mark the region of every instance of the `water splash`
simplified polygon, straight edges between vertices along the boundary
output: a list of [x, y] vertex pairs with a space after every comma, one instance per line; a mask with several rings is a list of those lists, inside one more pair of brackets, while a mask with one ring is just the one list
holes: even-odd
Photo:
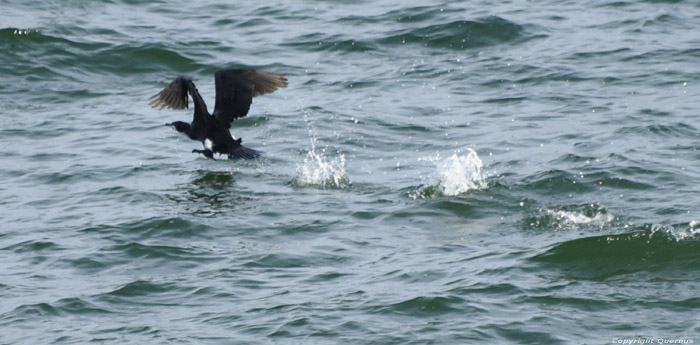
[[560, 228], [573, 228], [582, 225], [592, 225], [602, 227], [613, 220], [615, 218], [611, 214], [601, 211], [596, 212], [592, 215], [581, 212], [562, 210], [552, 210], [547, 210], [547, 215], [553, 218], [555, 224]]
[[345, 157], [342, 153], [338, 153], [336, 157], [332, 158], [328, 156], [328, 147], [317, 149], [317, 141], [315, 137], [311, 137], [311, 148], [307, 153], [302, 163], [297, 164], [297, 175], [293, 181], [294, 185], [302, 187], [315, 187], [323, 189], [342, 188], [349, 187], [351, 183], [345, 169], [346, 161]]
[[13, 34], [21, 36], [22, 35], [29, 35], [34, 33], [38, 33], [40, 31], [37, 29], [14, 29]]
[[673, 226], [669, 225], [653, 225], [651, 229], [652, 234], [659, 232], [664, 233], [670, 236], [677, 241], [696, 240], [700, 240], [700, 220], [691, 220], [687, 226], [683, 225], [677, 225]]
[[581, 205], [572, 205], [545, 210], [539, 209], [540, 216], [529, 217], [525, 219], [526, 224], [531, 227], [540, 228], [577, 229], [584, 227], [596, 227], [601, 229], [613, 221], [615, 217], [599, 205], [595, 204], [585, 204]]
[[432, 174], [430, 185], [421, 187], [416, 193], [411, 195], [414, 199], [419, 197], [424, 198], [432, 197], [436, 194], [448, 196], [455, 196], [476, 189], [482, 189], [488, 187], [487, 181], [483, 171], [483, 163], [476, 152], [472, 149], [468, 147], [466, 156], [461, 150], [456, 152], [451, 156], [443, 160], [439, 154], [434, 157], [421, 158], [418, 160], [425, 160], [430, 161], [436, 165], [436, 171]]

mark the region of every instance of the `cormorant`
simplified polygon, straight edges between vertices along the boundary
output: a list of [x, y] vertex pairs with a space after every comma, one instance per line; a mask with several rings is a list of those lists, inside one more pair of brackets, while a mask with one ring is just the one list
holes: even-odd
[[287, 80], [284, 74], [279, 74], [247, 69], [234, 69], [230, 70], [221, 70], [215, 73], [216, 98], [214, 112], [210, 115], [205, 104], [192, 80], [180, 76], [158, 93], [150, 98], [150, 105], [155, 108], [182, 109], [188, 108], [188, 91], [194, 102], [194, 117], [191, 123], [177, 121], [166, 124], [179, 132], [186, 134], [190, 139], [203, 142], [204, 150], [194, 150], [191, 152], [202, 154], [208, 158], [214, 159], [214, 153], [225, 154], [231, 159], [245, 158], [250, 159], [259, 157], [261, 152], [240, 145], [243, 140], [234, 138], [229, 131], [230, 125], [235, 119], [245, 117], [249, 110], [253, 97], [273, 92], [279, 88], [287, 86]]

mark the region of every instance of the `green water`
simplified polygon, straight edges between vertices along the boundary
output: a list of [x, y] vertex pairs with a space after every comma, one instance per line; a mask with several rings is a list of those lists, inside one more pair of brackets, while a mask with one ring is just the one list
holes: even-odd
[[[700, 167], [698, 113], [700, 106], [700, 4], [690, 1], [511, 1], [503, 3], [446, 1], [429, 3], [308, 1], [251, 2], [0, 1], [0, 116], [0, 220], [0, 344], [609, 344], [635, 341], [700, 342]], [[248, 117], [233, 123], [232, 133], [265, 156], [255, 161], [207, 160], [190, 152], [202, 146], [162, 125], [171, 121], [191, 121], [192, 112], [149, 109], [147, 100], [180, 74], [191, 78], [212, 110], [214, 103], [213, 72], [223, 68], [256, 68], [288, 75], [289, 87], [255, 99]]]

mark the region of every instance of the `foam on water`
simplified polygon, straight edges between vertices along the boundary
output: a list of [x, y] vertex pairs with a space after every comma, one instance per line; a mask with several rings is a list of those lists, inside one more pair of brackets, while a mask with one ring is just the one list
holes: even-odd
[[339, 152], [335, 158], [328, 155], [328, 147], [317, 148], [317, 141], [315, 137], [311, 137], [311, 147], [308, 151], [302, 163], [297, 164], [297, 174], [293, 181], [294, 185], [305, 187], [310, 186], [324, 189], [335, 188], [346, 188], [351, 184], [345, 168], [346, 164], [345, 156]]

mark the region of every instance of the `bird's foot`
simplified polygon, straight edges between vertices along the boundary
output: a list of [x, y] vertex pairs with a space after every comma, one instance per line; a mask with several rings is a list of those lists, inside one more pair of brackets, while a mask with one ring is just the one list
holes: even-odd
[[213, 151], [207, 149], [203, 150], [194, 149], [193, 148], [192, 153], [197, 153], [202, 154], [208, 158], [214, 160], [214, 155]]

